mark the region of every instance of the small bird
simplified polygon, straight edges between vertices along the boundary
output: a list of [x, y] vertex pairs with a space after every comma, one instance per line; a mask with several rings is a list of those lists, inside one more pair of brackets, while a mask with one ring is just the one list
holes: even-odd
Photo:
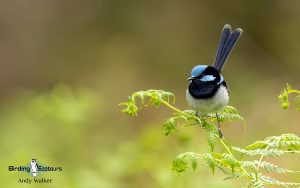
[[242, 33], [242, 29], [238, 28], [234, 30], [232, 30], [230, 25], [226, 24], [223, 28], [215, 60], [213, 66], [203, 65], [198, 65], [193, 68], [191, 72], [191, 77], [187, 79], [190, 83], [186, 92], [186, 98], [189, 104], [193, 109], [197, 111], [196, 116], [198, 111], [202, 113], [216, 113], [218, 119], [217, 112], [221, 111], [229, 102], [229, 95], [225, 80], [221, 73], [223, 68], [230, 53], [234, 47], [240, 37]]

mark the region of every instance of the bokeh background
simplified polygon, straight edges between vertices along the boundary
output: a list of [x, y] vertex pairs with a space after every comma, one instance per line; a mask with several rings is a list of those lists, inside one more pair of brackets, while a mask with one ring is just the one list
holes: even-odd
[[[241, 147], [268, 136], [286, 133], [300, 134], [299, 126], [300, 116], [293, 106], [286, 111], [281, 111], [277, 97], [288, 81], [295, 88], [300, 88], [300, 2], [295, 0], [283, 1], [278, 0], [214, 1], [180, 1], [90, 0], [86, 1], [4, 0], [0, 2], [0, 165], [0, 186], [8, 188], [24, 187], [28, 186], [17, 183], [18, 178], [28, 178], [20, 172], [8, 172], [8, 165], [25, 165], [33, 158], [44, 164], [63, 167], [63, 173], [50, 172], [41, 176], [54, 179], [52, 184], [29, 185], [32, 187], [117, 188], [147, 187], [175, 188], [188, 187], [241, 187], [244, 181], [222, 181], [226, 176], [219, 171], [213, 176], [208, 168], [203, 165], [196, 171], [178, 175], [170, 170], [171, 162], [177, 154], [187, 151], [209, 152], [202, 130], [195, 128], [185, 128], [171, 136], [165, 137], [161, 130], [161, 124], [173, 113], [164, 107], [159, 109], [145, 108], [136, 119], [120, 113], [119, 103], [127, 100], [129, 95], [135, 91], [150, 89], [163, 89], [174, 93], [177, 99], [176, 106], [182, 109], [188, 108], [185, 98], [185, 91], [188, 84], [186, 80], [192, 67], [198, 64], [213, 64], [221, 29], [225, 23], [244, 29], [243, 35], [228, 61], [223, 73], [230, 89], [231, 99], [230, 104], [238, 108], [248, 127], [245, 131], [239, 123], [223, 125], [223, 132], [231, 144]], [[289, 169], [300, 169], [298, 156], [290, 156], [275, 162]], [[277, 176], [283, 180], [300, 181], [300, 174], [284, 176]]]

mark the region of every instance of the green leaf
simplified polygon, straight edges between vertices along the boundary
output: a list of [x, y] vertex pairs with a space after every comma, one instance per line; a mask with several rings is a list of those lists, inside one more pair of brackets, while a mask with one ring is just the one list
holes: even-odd
[[218, 159], [219, 164], [222, 166], [229, 168], [233, 168], [241, 166], [241, 163], [235, 160], [232, 155], [225, 153], [212, 153], [212, 156], [216, 159]]
[[285, 152], [283, 150], [273, 149], [268, 149], [270, 150], [264, 149], [248, 150], [239, 148], [237, 147], [232, 147], [232, 149], [241, 153], [252, 156], [258, 155], [262, 155], [270, 157], [273, 157], [283, 155]]
[[268, 146], [268, 145], [269, 144], [264, 141], [257, 141], [253, 143], [254, 144], [249, 145], [246, 147], [244, 148], [247, 150], [263, 149], [264, 149]]
[[300, 183], [287, 182], [283, 182], [265, 175], [259, 174], [259, 180], [265, 183], [273, 185], [281, 185], [285, 187], [294, 186], [300, 186]]
[[176, 128], [176, 124], [180, 125], [179, 124], [182, 119], [184, 123], [184, 126], [202, 126], [202, 120], [198, 117], [194, 116], [194, 114], [190, 115], [191, 112], [189, 111], [183, 111], [183, 113], [175, 113], [175, 116], [167, 119], [167, 120], [163, 125], [164, 136], [165, 135], [169, 135], [177, 130]]
[[216, 161], [213, 155], [208, 153], [200, 154], [192, 152], [186, 152], [179, 155], [173, 160], [172, 166], [171, 169], [177, 172], [182, 172], [186, 170], [190, 167], [195, 171], [198, 166], [198, 160], [202, 160], [206, 162], [207, 166], [211, 169], [213, 174], [214, 174], [215, 168], [218, 167], [219, 163], [219, 162]]
[[177, 173], [183, 172], [189, 167], [188, 164], [185, 159], [177, 157], [173, 160], [173, 161], [171, 169], [174, 171], [179, 172]]
[[289, 96], [291, 93], [295, 93], [299, 94], [295, 97], [295, 101], [296, 105], [298, 111], [300, 111], [300, 91], [298, 90], [292, 90], [291, 85], [287, 84], [286, 88], [284, 89], [278, 97], [279, 101], [281, 106], [284, 110], [288, 108], [290, 104], [289, 101]]
[[239, 113], [236, 108], [235, 108], [232, 106], [226, 106], [222, 111], [218, 113], [218, 116], [219, 120], [224, 121], [240, 121], [244, 122], [244, 121], [243, 117], [239, 115]]
[[203, 158], [201, 154], [199, 154], [192, 152], [185, 152], [187, 153], [183, 153], [177, 156], [173, 161], [171, 169], [174, 171], [178, 172], [178, 173], [186, 171], [191, 165], [192, 170], [196, 170], [196, 169], [198, 165], [198, 159], [199, 159]]
[[[158, 107], [163, 101], [168, 102], [170, 102], [170, 98], [173, 98], [173, 104], [175, 101], [175, 97], [172, 93], [161, 90], [156, 90], [150, 89], [152, 90], [143, 91], [139, 91], [132, 94], [129, 98], [127, 102], [120, 103], [119, 105], [121, 106], [125, 106], [123, 110], [121, 111], [129, 115], [136, 116], [139, 110], [136, 103], [136, 99], [140, 99], [140, 106], [146, 106], [150, 105]], [[148, 98], [148, 102], [146, 105], [145, 102]]]
[[279, 136], [274, 136], [266, 138], [265, 141], [269, 146], [274, 147], [280, 149], [285, 149], [291, 151], [293, 150], [298, 151], [300, 150], [300, 139], [297, 135], [293, 134], [283, 134]]
[[281, 106], [283, 110], [285, 110], [289, 107], [289, 103], [288, 96], [290, 94], [291, 90], [291, 86], [288, 84], [287, 84], [286, 88], [282, 91], [278, 98]]
[[216, 113], [213, 113], [201, 114], [201, 117], [208, 118], [212, 120], [212, 121], [216, 121], [219, 120], [219, 122], [223, 122], [228, 121], [228, 122], [237, 121], [242, 121], [244, 124], [244, 120], [242, 116], [240, 116], [237, 110], [237, 109], [232, 106], [226, 106], [223, 110], [217, 113], [218, 114], [218, 118], [216, 117]]
[[255, 169], [257, 167], [258, 163], [260, 167], [265, 169], [267, 172], [284, 173], [299, 173], [300, 171], [296, 171], [285, 169], [266, 161], [261, 161], [260, 164], [258, 160], [254, 160], [256, 161], [244, 161], [243, 164], [244, 167], [249, 168], [249, 167], [253, 169]]
[[212, 152], [214, 149], [215, 144], [219, 138], [219, 133], [217, 128], [213, 125], [205, 121], [203, 121], [203, 126], [206, 131], [207, 135], [207, 140], [209, 145], [211, 149]]
[[128, 115], [137, 116], [138, 108], [133, 102], [129, 100], [130, 101], [119, 104], [121, 106], [125, 106], [125, 108], [121, 110], [123, 111], [121, 112], [128, 114]]
[[[295, 173], [298, 171], [294, 171], [282, 168], [276, 165], [270, 163], [270, 162], [263, 161], [260, 163], [260, 167], [264, 168], [267, 172], [285, 173]], [[258, 160], [257, 163], [258, 165]]]
[[265, 188], [265, 186], [264, 182], [263, 182], [259, 180], [252, 180], [252, 185], [256, 188]]
[[215, 169], [218, 165], [216, 161], [212, 155], [211, 154], [207, 154], [203, 157], [204, 161], [205, 159], [208, 166], [212, 171], [212, 175], [213, 173], [214, 175]]
[[175, 119], [177, 118], [171, 117], [173, 118], [168, 118], [167, 120], [163, 125], [164, 136], [165, 134], [166, 136], [177, 130], [175, 127]]
[[277, 151], [275, 150], [280, 150], [291, 153], [295, 152], [296, 153], [300, 152], [300, 139], [297, 135], [293, 134], [283, 134], [279, 136], [275, 136], [267, 137], [265, 140], [261, 141], [257, 141], [252, 144], [251, 144], [244, 148], [246, 149], [244, 150], [255, 151], [261, 152], [258, 150], [263, 150], [267, 148], [270, 148], [274, 150], [275, 153]]

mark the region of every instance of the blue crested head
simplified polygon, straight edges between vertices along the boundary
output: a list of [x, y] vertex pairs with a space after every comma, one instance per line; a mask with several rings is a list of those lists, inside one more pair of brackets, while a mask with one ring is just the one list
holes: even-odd
[[208, 66], [206, 65], [198, 65], [194, 67], [191, 72], [191, 77], [196, 77], [202, 74], [204, 71]]
[[203, 65], [198, 65], [194, 67], [191, 72], [191, 77], [187, 79], [191, 81], [194, 80], [196, 80], [204, 82], [214, 82], [218, 84], [224, 81], [224, 79], [222, 75], [221, 75], [217, 69], [211, 66]]

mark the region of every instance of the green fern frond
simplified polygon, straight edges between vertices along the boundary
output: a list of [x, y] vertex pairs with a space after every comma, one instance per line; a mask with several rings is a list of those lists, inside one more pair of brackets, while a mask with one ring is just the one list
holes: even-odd
[[[143, 91], [139, 91], [132, 94], [129, 98], [127, 102], [120, 103], [119, 105], [121, 106], [125, 106], [123, 110], [121, 111], [129, 115], [137, 116], [139, 109], [137, 106], [136, 101], [138, 99], [140, 99], [140, 106], [146, 106], [150, 105], [158, 107], [162, 102], [166, 102], [168, 103], [170, 102], [170, 98], [173, 98], [173, 104], [175, 101], [175, 97], [173, 93], [168, 92], [161, 90], [156, 90], [150, 89], [152, 90]], [[148, 101], [146, 104], [146, 100], [148, 100]]]
[[[244, 120], [242, 116], [240, 116], [238, 110], [232, 106], [226, 106], [222, 111], [218, 112], [218, 118], [219, 122], [223, 122], [228, 121], [228, 122], [237, 121], [242, 121], [244, 124]], [[206, 114], [201, 114], [200, 117], [208, 118], [213, 121], [216, 121], [217, 119], [216, 114], [214, 113], [208, 113]]]
[[234, 168], [242, 166], [241, 165], [241, 163], [233, 158], [230, 154], [224, 153], [214, 153], [212, 154], [215, 159], [219, 162], [219, 165], [224, 167], [231, 168], [234, 175]]
[[299, 186], [300, 184], [298, 183], [287, 182], [283, 182], [268, 176], [266, 176], [260, 173], [258, 174], [253, 173], [251, 174], [252, 180], [251, 179], [252, 184], [251, 185], [256, 188], [264, 188], [268, 186], [269, 185], [275, 185], [287, 187], [292, 186]]
[[218, 165], [214, 157], [210, 154], [205, 154], [203, 159], [205, 160], [208, 166], [212, 171], [212, 175], [213, 173], [214, 175], [215, 169]]
[[220, 121], [240, 121], [244, 122], [244, 120], [242, 116], [240, 116], [238, 110], [232, 106], [226, 106], [219, 114], [218, 112], [218, 117]]
[[294, 153], [298, 153], [300, 150], [300, 137], [294, 134], [283, 134], [279, 136], [275, 136], [267, 137], [266, 139], [262, 141], [257, 141], [252, 144], [251, 144], [244, 148], [246, 149], [245, 150], [253, 151], [251, 150], [263, 150], [267, 148], [271, 148], [285, 151], [285, 152], [289, 151], [289, 153], [296, 152]]
[[291, 85], [289, 84], [287, 84], [286, 88], [282, 91], [278, 98], [282, 108], [283, 109], [285, 110], [286, 109], [289, 107], [289, 102], [288, 98], [289, 99], [288, 97], [291, 91]]
[[168, 118], [166, 122], [164, 123], [162, 127], [163, 129], [164, 135], [166, 135], [166, 136], [176, 131], [177, 130], [175, 126], [175, 123], [177, 119], [177, 117], [170, 117], [172, 118]]
[[248, 183], [248, 187], [251, 188], [249, 187], [260, 188], [265, 188], [266, 186], [265, 182], [261, 181], [258, 176], [260, 175], [256, 173], [250, 173], [251, 183]]
[[217, 161], [215, 159], [212, 155], [208, 153], [200, 154], [192, 152], [186, 152], [177, 156], [173, 161], [171, 169], [176, 172], [180, 173], [186, 171], [190, 166], [195, 171], [198, 165], [198, 160], [202, 160], [205, 161], [208, 167], [211, 168], [211, 169], [214, 174], [215, 169], [218, 165]]
[[203, 121], [203, 128], [206, 130], [207, 138], [208, 143], [211, 149], [212, 152], [214, 149], [214, 147], [216, 143], [219, 138], [219, 134], [218, 130], [215, 126], [211, 124], [206, 121]]
[[182, 158], [176, 157], [173, 161], [171, 169], [174, 171], [178, 172], [179, 173], [183, 172], [187, 170], [189, 166], [187, 161]]
[[182, 172], [186, 171], [191, 166], [194, 171], [197, 167], [198, 165], [198, 160], [202, 158], [203, 158], [203, 154], [200, 154], [192, 152], [186, 152], [177, 156], [173, 161], [171, 168], [174, 171], [179, 173]]
[[246, 150], [250, 150], [261, 149], [266, 149], [264, 148], [268, 147], [268, 143], [267, 143], [264, 141], [255, 141], [255, 142], [245, 147]]
[[289, 101], [289, 96], [291, 93], [295, 93], [298, 95], [295, 98], [295, 102], [297, 106], [296, 106], [298, 111], [300, 111], [300, 91], [296, 90], [294, 90], [292, 89], [290, 84], [287, 84], [286, 88], [284, 89], [278, 97], [279, 101], [281, 105], [282, 109], [284, 109], [284, 110], [288, 108], [290, 104]]
[[283, 168], [280, 167], [271, 163], [266, 161], [262, 161], [260, 162], [257, 160], [253, 161], [244, 161], [243, 160], [242, 165], [247, 168], [256, 169], [257, 165], [258, 165], [262, 168], [266, 170], [267, 172], [284, 173], [299, 173], [300, 171], [294, 171]]
[[183, 111], [183, 113], [175, 113], [175, 116], [167, 119], [167, 120], [163, 125], [163, 131], [165, 136], [169, 135], [177, 130], [176, 128], [176, 124], [179, 124], [180, 120], [183, 120], [184, 124], [184, 126], [198, 126], [202, 127], [203, 120], [195, 115], [196, 114], [192, 112], [194, 111], [185, 110], [187, 111]]
[[291, 151], [296, 150], [294, 151], [299, 151], [300, 149], [300, 139], [297, 135], [293, 134], [283, 134], [279, 136], [274, 136], [266, 138], [265, 141], [268, 145], [275, 148], [288, 150]]
[[256, 171], [257, 165], [255, 162], [256, 161], [240, 161], [242, 166], [249, 169]]
[[266, 161], [262, 161], [260, 164], [259, 161], [254, 161], [254, 162], [257, 166], [258, 164], [268, 172], [283, 173], [296, 173], [300, 171], [294, 171], [283, 168], [280, 167], [271, 163]]
[[208, 153], [200, 154], [192, 152], [187, 152], [179, 155], [174, 159], [172, 165], [172, 169], [177, 172], [182, 172], [186, 170], [190, 167], [194, 170], [197, 168], [198, 164], [198, 160], [202, 160], [206, 162], [207, 166], [212, 170], [212, 173], [214, 173], [215, 169], [218, 168], [222, 170], [225, 174], [229, 174], [224, 170], [227, 169], [231, 170], [231, 176], [225, 179], [231, 179], [243, 176], [245, 176], [245, 175], [241, 173], [240, 174], [241, 170], [235, 170], [242, 165], [241, 164], [240, 162], [235, 160], [230, 154], [224, 153]]
[[265, 186], [262, 181], [257, 181], [253, 183], [253, 186], [256, 188], [265, 188]]
[[244, 154], [252, 156], [258, 155], [262, 155], [270, 157], [273, 157], [282, 155], [286, 152], [285, 151], [276, 149], [262, 149], [248, 150], [236, 147], [232, 147], [232, 149], [241, 153]]
[[185, 110], [181, 112], [184, 112], [182, 113], [176, 113], [174, 114], [178, 117], [180, 117], [186, 120], [184, 127], [185, 126], [196, 126], [203, 127], [203, 121], [205, 121], [205, 119], [201, 117], [196, 116], [196, 111], [192, 110]]
[[300, 186], [300, 183], [287, 182], [283, 182], [276, 179], [272, 178], [268, 176], [262, 175], [264, 174], [259, 174], [258, 176], [259, 180], [269, 185], [280, 185], [285, 187], [294, 186]]
[[128, 114], [128, 115], [137, 116], [138, 110], [139, 110], [135, 103], [135, 102], [130, 96], [129, 99], [127, 102], [120, 103], [119, 105], [121, 106], [125, 106], [125, 107], [123, 110], [122, 108], [122, 112]]

